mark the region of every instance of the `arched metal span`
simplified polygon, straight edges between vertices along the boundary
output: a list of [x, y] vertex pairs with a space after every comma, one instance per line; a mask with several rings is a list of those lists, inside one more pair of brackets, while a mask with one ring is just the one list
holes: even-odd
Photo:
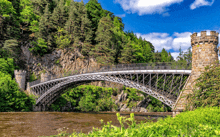
[[36, 102], [36, 106], [35, 107], [37, 111], [41, 111], [46, 109], [46, 106], [50, 106], [62, 93], [64, 88], [68, 87], [71, 84], [76, 82], [91, 81], [108, 81], [117, 83], [122, 84], [128, 87], [134, 88], [144, 92], [145, 93], [152, 96], [167, 105], [173, 108], [175, 102], [179, 95], [180, 91], [183, 87], [187, 79], [191, 73], [191, 70], [128, 70], [126, 71], [116, 71], [102, 72], [82, 74], [70, 76], [62, 78], [56, 79], [41, 83], [31, 86], [31, 90], [34, 94], [39, 96]]

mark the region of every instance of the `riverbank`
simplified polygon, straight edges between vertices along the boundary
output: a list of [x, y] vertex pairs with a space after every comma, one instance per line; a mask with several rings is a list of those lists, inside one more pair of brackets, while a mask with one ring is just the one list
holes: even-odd
[[[112, 125], [119, 127], [120, 125], [119, 121], [117, 119], [116, 112], [114, 113], [104, 112], [106, 113], [90, 112], [85, 113], [77, 112], [0, 112], [0, 137], [18, 136], [33, 137], [46, 136], [55, 135], [59, 133], [58, 131], [59, 129], [64, 127], [68, 128], [66, 131], [70, 136], [73, 132], [73, 130], [78, 133], [82, 132], [83, 133], [87, 134], [89, 132], [93, 130], [93, 127], [97, 128], [101, 128], [102, 126], [100, 120], [103, 119], [103, 123], [107, 123], [108, 121], [112, 121]], [[135, 115], [135, 120], [139, 123], [142, 121], [151, 120], [155, 122], [161, 117], [155, 116], [144, 115], [146, 114], [144, 113], [140, 113], [139, 115]], [[129, 118], [130, 113], [128, 112], [123, 112], [122, 116]], [[125, 129], [129, 126], [125, 125]], [[163, 117], [162, 115], [161, 118]]]
[[[88, 134], [80, 133], [79, 134], [75, 132], [68, 137], [94, 137], [98, 136], [113, 137], [122, 137], [145, 136], [149, 136], [153, 137], [160, 136], [202, 136], [206, 137], [211, 136], [220, 136], [220, 107], [207, 107], [205, 108], [199, 108], [193, 111], [182, 112], [182, 113], [178, 115], [174, 118], [170, 116], [164, 119], [160, 119], [160, 120], [154, 123], [150, 122], [148, 122], [137, 124], [134, 121], [134, 114], [130, 114], [130, 118], [127, 118], [121, 117], [119, 113], [117, 113], [117, 118], [120, 123], [120, 127], [114, 126], [109, 122], [106, 124], [100, 129], [97, 128], [93, 129], [93, 131]], [[129, 127], [125, 129], [123, 124], [127, 122], [131, 123]], [[65, 131], [61, 133], [57, 136], [60, 136], [64, 135]]]

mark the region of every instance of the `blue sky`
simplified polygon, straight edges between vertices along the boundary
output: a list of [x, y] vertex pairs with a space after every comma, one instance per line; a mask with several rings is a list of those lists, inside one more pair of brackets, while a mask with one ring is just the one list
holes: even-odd
[[[198, 32], [206, 30], [209, 34], [210, 29], [219, 32], [220, 32], [220, 0], [157, 0], [98, 0], [102, 7], [104, 9], [108, 10], [112, 12], [117, 16], [122, 17], [123, 22], [125, 26], [124, 30], [127, 31], [129, 30], [134, 32], [137, 36], [141, 36], [152, 43], [157, 51], [158, 49], [159, 53], [164, 47], [168, 51], [170, 51], [174, 58], [179, 54], [179, 50], [180, 46], [184, 52], [188, 47], [191, 47], [190, 40], [190, 35], [195, 32], [200, 33]], [[83, 0], [85, 4], [90, 0]], [[82, 1], [80, 0], [74, 0], [77, 1]]]

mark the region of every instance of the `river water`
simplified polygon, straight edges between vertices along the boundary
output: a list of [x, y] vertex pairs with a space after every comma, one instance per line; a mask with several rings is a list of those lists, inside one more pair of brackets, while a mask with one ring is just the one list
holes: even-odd
[[[65, 112], [1, 112], [0, 115], [0, 136], [3, 137], [33, 137], [44, 136], [57, 135], [58, 133], [57, 129], [65, 127], [68, 128], [67, 133], [73, 133], [73, 131], [87, 133], [93, 129], [92, 127], [96, 127], [100, 128], [101, 124], [100, 119], [103, 119], [104, 123], [107, 123], [107, 121], [112, 121], [112, 125], [119, 126], [120, 126], [119, 122], [117, 121], [117, 117], [115, 112], [88, 113]], [[154, 119], [153, 121], [157, 121], [158, 117], [164, 117], [168, 115], [171, 115], [171, 112], [167, 112], [163, 113], [159, 112], [157, 113], [134, 113], [135, 115], [135, 119], [138, 123], [141, 121], [146, 121], [146, 118], [151, 120]], [[130, 117], [128, 112], [120, 112], [121, 116]]]

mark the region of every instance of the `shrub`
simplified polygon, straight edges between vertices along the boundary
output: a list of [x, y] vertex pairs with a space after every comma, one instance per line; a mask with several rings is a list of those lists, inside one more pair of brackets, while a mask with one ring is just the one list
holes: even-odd
[[199, 107], [212, 106], [220, 106], [220, 66], [216, 65], [211, 65], [213, 66], [209, 66], [205, 67], [205, 70], [195, 82], [196, 82], [195, 86], [193, 90], [193, 93], [188, 95], [187, 97], [189, 102], [188, 101], [187, 109], [189, 110], [193, 110]]
[[18, 85], [15, 81], [16, 80], [12, 80], [11, 76], [9, 74], [5, 74], [0, 71], [0, 106], [0, 110], [1, 112], [16, 111], [31, 111], [32, 109], [32, 105], [35, 104], [35, 99], [26, 95], [24, 92], [20, 92]]
[[[93, 128], [92, 132], [88, 134], [81, 133], [77, 134], [78, 133], [74, 133], [69, 137], [87, 137], [85, 136], [92, 137], [100, 136], [111, 137], [142, 137], [149, 136], [153, 137], [164, 136], [204, 136], [202, 137], [220, 136], [220, 127], [219, 123], [220, 119], [220, 107], [207, 107], [205, 108], [199, 108], [194, 111], [191, 111], [183, 112], [175, 117], [176, 118], [173, 118], [169, 116], [165, 119], [161, 119], [154, 123], [152, 122], [148, 122], [137, 124], [136, 123], [134, 119], [134, 114], [132, 113], [130, 114], [130, 118], [121, 117], [119, 113], [117, 113], [117, 118], [121, 126], [122, 127], [118, 127], [111, 125], [111, 121], [109, 122], [100, 129], [96, 128]], [[126, 123], [130, 126], [126, 130], [124, 127], [125, 122]]]

